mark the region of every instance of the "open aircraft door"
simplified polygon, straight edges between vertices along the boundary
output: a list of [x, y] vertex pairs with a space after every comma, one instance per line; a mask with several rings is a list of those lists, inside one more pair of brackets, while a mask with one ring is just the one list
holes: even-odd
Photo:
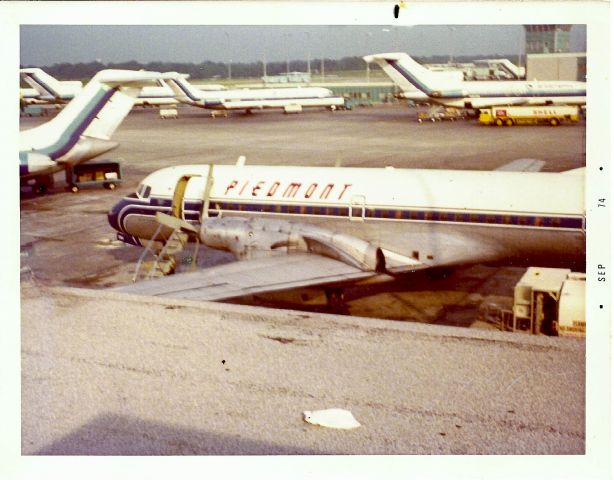
[[[182, 220], [195, 220], [192, 218], [187, 218], [186, 213], [189, 209], [186, 199], [186, 194], [188, 194], [188, 198], [196, 198], [195, 194], [189, 195], [189, 192], [194, 192], [198, 191], [198, 184], [202, 182], [202, 175], [192, 175], [188, 174], [179, 178], [174, 191], [171, 209], [171, 215]], [[208, 216], [210, 195], [213, 184], [213, 165], [210, 164], [205, 187], [204, 193], [202, 198], [203, 202], [198, 220], [201, 221], [202, 217]]]
[[199, 175], [184, 175], [178, 179], [174, 190], [170, 213], [172, 217], [183, 219], [181, 220], [186, 220], [186, 213], [187, 208], [185, 197], [189, 184], [194, 182], [202, 176]]
[[364, 221], [365, 217], [365, 204], [366, 200], [364, 195], [355, 195], [351, 197], [348, 214], [350, 221]]

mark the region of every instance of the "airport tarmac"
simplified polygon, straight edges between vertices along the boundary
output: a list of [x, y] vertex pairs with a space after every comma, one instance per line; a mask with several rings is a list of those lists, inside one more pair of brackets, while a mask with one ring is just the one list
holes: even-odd
[[[243, 154], [249, 163], [279, 165], [333, 165], [337, 161], [346, 166], [377, 167], [391, 165], [398, 168], [492, 169], [518, 158], [537, 158], [547, 161], [544, 171], [561, 171], [584, 166], [584, 125], [538, 126], [502, 128], [480, 126], [474, 121], [419, 124], [415, 121], [415, 110], [401, 105], [384, 105], [343, 111], [306, 110], [303, 114], [286, 115], [277, 111], [257, 112], [249, 115], [233, 111], [228, 118], [211, 118], [206, 111], [189, 107], [181, 108], [178, 120], [160, 120], [155, 109], [135, 109], [120, 126], [114, 137], [121, 146], [105, 157], [123, 159], [124, 184], [114, 192], [92, 188], [75, 194], [63, 191], [61, 180], [52, 194], [40, 197], [24, 194], [21, 203], [21, 250], [23, 271], [43, 284], [104, 288], [127, 283], [131, 280], [141, 249], [117, 243], [106, 219], [106, 212], [121, 196], [130, 193], [147, 174], [165, 166], [192, 163], [232, 164]], [[503, 267], [476, 266], [455, 271], [449, 278], [424, 278], [420, 276], [389, 286], [361, 287], [346, 291], [349, 314], [469, 326], [475, 323], [475, 309], [488, 302], [509, 306], [513, 286], [525, 270], [517, 266]], [[292, 296], [284, 298], [275, 297], [275, 304], [286, 306], [308, 303], [305, 308], [318, 310], [324, 302], [324, 295], [303, 295], [298, 301]], [[199, 255], [201, 265], [227, 261], [231, 258], [225, 253], [208, 250]], [[22, 128], [40, 123], [40, 119], [22, 119]], [[271, 306], [268, 298], [259, 298], [257, 302]], [[433, 292], [429, 300], [425, 298], [425, 292]]]
[[[116, 190], [84, 189], [76, 194], [64, 191], [62, 181], [45, 197], [21, 193], [22, 335], [22, 449], [24, 454], [241, 454], [362, 453], [584, 453], [584, 341], [495, 332], [495, 326], [479, 316], [480, 307], [491, 302], [509, 307], [513, 286], [525, 270], [521, 267], [478, 265], [454, 271], [444, 279], [421, 276], [386, 286], [357, 287], [346, 292], [349, 315], [413, 321], [398, 322], [263, 309], [238, 305], [165, 303], [159, 299], [139, 301], [112, 296], [103, 289], [130, 282], [141, 250], [118, 243], [105, 215], [121, 196], [131, 193], [146, 174], [165, 166], [192, 163], [233, 164], [241, 154], [252, 164], [291, 165], [332, 165], [411, 168], [492, 169], [519, 158], [535, 158], [547, 161], [544, 171], [561, 171], [584, 166], [585, 125], [539, 126], [505, 128], [485, 127], [469, 121], [418, 125], [414, 110], [397, 104], [337, 112], [309, 111], [294, 116], [277, 112], [233, 113], [227, 118], [211, 118], [206, 111], [181, 107], [178, 120], [160, 120], [156, 110], [137, 110], [130, 114], [113, 137], [121, 146], [103, 158], [123, 159], [123, 185]], [[349, 408], [370, 427], [344, 437], [335, 431], [313, 430], [300, 419], [302, 410], [332, 407]], [[208, 250], [201, 253], [200, 265], [229, 261], [227, 254]], [[41, 123], [41, 119], [21, 119], [22, 129]], [[295, 297], [277, 298], [276, 306], [288, 307]], [[254, 299], [256, 305], [270, 305], [270, 299]], [[317, 302], [304, 310], [323, 311]], [[561, 361], [573, 366], [561, 373]]]

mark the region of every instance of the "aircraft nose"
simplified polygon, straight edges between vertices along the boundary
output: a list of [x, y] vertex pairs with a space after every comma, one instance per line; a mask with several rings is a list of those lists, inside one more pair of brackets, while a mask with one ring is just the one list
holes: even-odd
[[125, 198], [115, 204], [108, 212], [107, 216], [110, 226], [114, 229], [119, 232], [123, 231], [120, 225], [120, 214], [122, 209], [126, 204]]

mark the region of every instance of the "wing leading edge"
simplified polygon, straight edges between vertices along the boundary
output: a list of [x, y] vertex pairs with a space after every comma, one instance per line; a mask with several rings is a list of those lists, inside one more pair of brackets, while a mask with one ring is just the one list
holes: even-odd
[[261, 293], [287, 290], [296, 288], [357, 281], [378, 275], [375, 271], [364, 271], [340, 261], [328, 257], [307, 253], [297, 253], [233, 262], [187, 273], [180, 273], [156, 279], [144, 281], [111, 289], [122, 293], [204, 301], [222, 300]]

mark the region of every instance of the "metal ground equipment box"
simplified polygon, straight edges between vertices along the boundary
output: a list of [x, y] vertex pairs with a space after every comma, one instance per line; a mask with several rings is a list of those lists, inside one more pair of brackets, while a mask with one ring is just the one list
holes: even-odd
[[119, 161], [111, 160], [99, 160], [87, 162], [77, 165], [66, 171], [66, 180], [70, 190], [76, 193], [83, 187], [102, 187], [113, 190], [122, 182], [121, 165]]
[[164, 108], [160, 107], [159, 110], [159, 118], [164, 119], [177, 119], [178, 117], [178, 110], [175, 108]]
[[504, 318], [504, 329], [514, 331], [522, 331], [535, 334], [584, 336], [586, 327], [584, 310], [585, 300], [585, 274], [573, 272], [568, 269], [530, 267], [516, 285], [514, 291], [514, 298], [513, 315]]

